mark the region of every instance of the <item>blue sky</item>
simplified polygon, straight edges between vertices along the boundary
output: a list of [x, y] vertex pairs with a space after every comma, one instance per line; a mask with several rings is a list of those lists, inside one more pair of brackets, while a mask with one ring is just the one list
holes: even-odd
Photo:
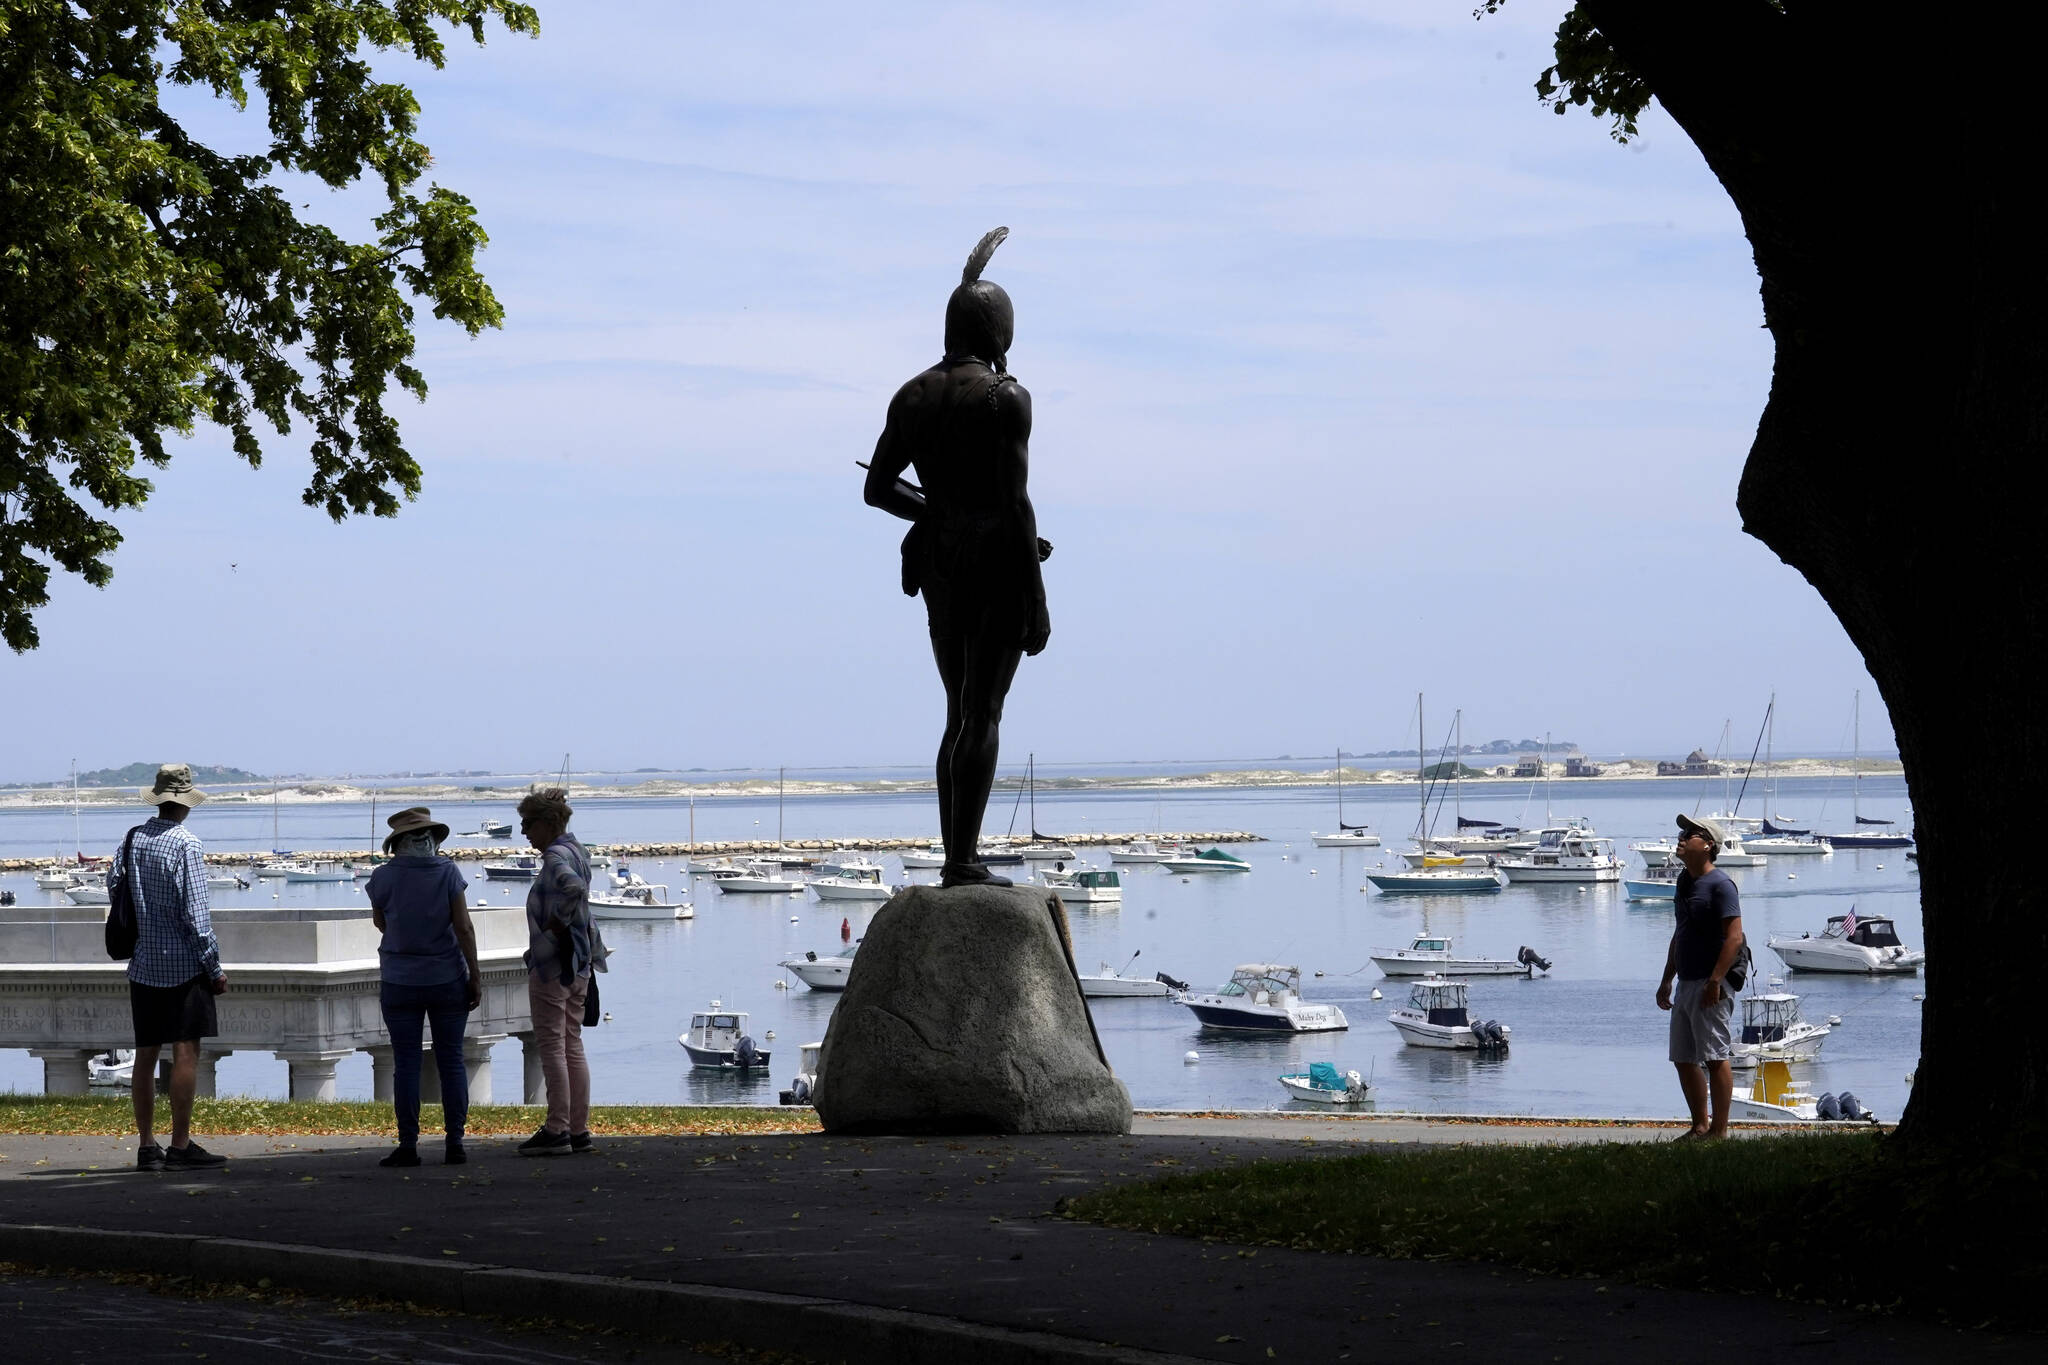
[[[988, 272], [1018, 304], [1013, 369], [1034, 394], [1033, 495], [1048, 539], [1053, 644], [1021, 671], [1006, 718], [1005, 754], [1063, 760], [1292, 753], [1398, 746], [1420, 690], [1437, 718], [1463, 707], [1468, 740], [1556, 733], [1598, 752], [1665, 753], [1751, 735], [1775, 687], [1781, 751], [1844, 748], [1852, 689], [1863, 687], [1865, 750], [1889, 749], [1890, 729], [1858, 655], [1813, 589], [1739, 528], [1733, 492], [1766, 393], [1772, 352], [1737, 215], [1687, 140], [1657, 111], [1624, 149], [1590, 115], [1550, 116], [1530, 90], [1563, 5], [1522, 2], [1474, 23], [1470, 3], [748, 7], [545, 3], [541, 37], [454, 47], [446, 72], [388, 62], [421, 96], [435, 179], [471, 195], [493, 239], [483, 262], [509, 316], [476, 341], [421, 314], [428, 403], [399, 408], [426, 487], [397, 520], [333, 523], [297, 502], [307, 474], [302, 438], [273, 438], [253, 473], [210, 431], [181, 442], [148, 507], [127, 515], [111, 588], [59, 581], [36, 655], [0, 659], [0, 691], [18, 698], [5, 778], [168, 755], [280, 771], [589, 766], [907, 763], [933, 748], [941, 701], [917, 605], [894, 589], [898, 523], [861, 505], [859, 478], [892, 389], [939, 354], [942, 305], [970, 245], [998, 222], [1013, 230]], [[373, 197], [307, 190], [313, 213], [359, 225]], [[254, 117], [190, 108], [192, 121], [224, 142], [254, 139]]]

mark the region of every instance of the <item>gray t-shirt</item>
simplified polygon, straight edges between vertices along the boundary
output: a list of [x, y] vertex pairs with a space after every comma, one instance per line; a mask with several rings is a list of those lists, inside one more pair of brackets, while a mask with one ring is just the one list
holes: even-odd
[[1739, 896], [1734, 881], [1716, 867], [1697, 879], [1683, 870], [1678, 876], [1674, 901], [1677, 921], [1676, 964], [1679, 981], [1700, 981], [1712, 975], [1726, 937], [1726, 921], [1740, 916]]

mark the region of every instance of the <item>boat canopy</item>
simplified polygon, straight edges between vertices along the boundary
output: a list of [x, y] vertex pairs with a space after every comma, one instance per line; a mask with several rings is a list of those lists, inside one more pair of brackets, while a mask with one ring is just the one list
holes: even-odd
[[1797, 996], [1785, 993], [1772, 993], [1748, 998], [1743, 1001], [1744, 1013], [1741, 1041], [1746, 1044], [1762, 1044], [1783, 1041], [1790, 1027], [1802, 1022]]
[[1426, 1012], [1447, 1009], [1465, 1010], [1467, 999], [1467, 983], [1460, 981], [1448, 981], [1438, 977], [1426, 977], [1411, 988], [1410, 1008]]
[[693, 1030], [708, 1028], [715, 1030], [730, 1030], [742, 1028], [742, 1015], [728, 1013], [706, 1014], [694, 1014], [690, 1025]]
[[1232, 979], [1217, 993], [1227, 997], [1265, 992], [1271, 994], [1279, 992], [1298, 993], [1300, 970], [1298, 966], [1274, 964], [1242, 964], [1234, 969]]
[[1073, 874], [1077, 885], [1090, 888], [1120, 887], [1120, 873], [1114, 870], [1101, 870], [1092, 869], [1079, 871]]
[[1309, 1073], [1309, 1083], [1313, 1088], [1325, 1090], [1340, 1091], [1348, 1089], [1348, 1084], [1332, 1063], [1321, 1061], [1311, 1063]]
[[[1846, 936], [1846, 941], [1871, 948], [1902, 946], [1892, 921], [1882, 916], [1858, 917], [1855, 929]], [[1824, 937], [1843, 937], [1842, 930], [1846, 916], [1830, 916]]]
[[1242, 863], [1244, 860], [1227, 853], [1219, 848], [1212, 848], [1205, 851], [1198, 851], [1195, 856], [1201, 859], [1234, 863]]
[[1414, 941], [1410, 951], [1419, 952], [1448, 952], [1450, 944], [1448, 938], [1422, 936], [1418, 936]]

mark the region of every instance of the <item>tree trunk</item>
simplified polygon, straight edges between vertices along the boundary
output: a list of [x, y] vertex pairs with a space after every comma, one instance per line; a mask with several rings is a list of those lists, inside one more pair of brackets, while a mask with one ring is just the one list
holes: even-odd
[[[2042, 455], [2048, 454], [2048, 259], [2029, 194], [2040, 116], [2026, 105], [2032, 81], [1979, 49], [1964, 62], [1961, 35], [1876, 25], [1852, 12], [1843, 24], [1807, 18], [1814, 7], [1606, 3], [1585, 8], [1698, 146], [1735, 201], [1756, 254], [1767, 323], [1777, 343], [1772, 388], [1737, 494], [1745, 528], [1813, 583], [1859, 649], [1890, 710], [1914, 807], [1927, 964], [1921, 1057], [1901, 1136], [1948, 1146], [2048, 1123], [2048, 1031], [2037, 1026], [2037, 982], [2048, 959], [2048, 900], [2030, 848], [2001, 854], [1986, 842], [2029, 829], [2046, 749], [2037, 661], [2044, 656]], [[1922, 98], [1901, 92], [1913, 74], [1970, 71], [1969, 92]], [[1997, 40], [2019, 63], [2038, 47], [2010, 31]]]

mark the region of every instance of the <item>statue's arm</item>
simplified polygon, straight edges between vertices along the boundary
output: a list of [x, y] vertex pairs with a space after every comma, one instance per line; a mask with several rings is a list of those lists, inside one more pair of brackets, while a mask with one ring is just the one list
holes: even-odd
[[867, 504], [906, 520], [917, 521], [924, 512], [925, 498], [901, 478], [911, 463], [909, 443], [903, 439], [909, 384], [892, 399], [884, 428], [871, 459], [864, 487], [864, 497]]

